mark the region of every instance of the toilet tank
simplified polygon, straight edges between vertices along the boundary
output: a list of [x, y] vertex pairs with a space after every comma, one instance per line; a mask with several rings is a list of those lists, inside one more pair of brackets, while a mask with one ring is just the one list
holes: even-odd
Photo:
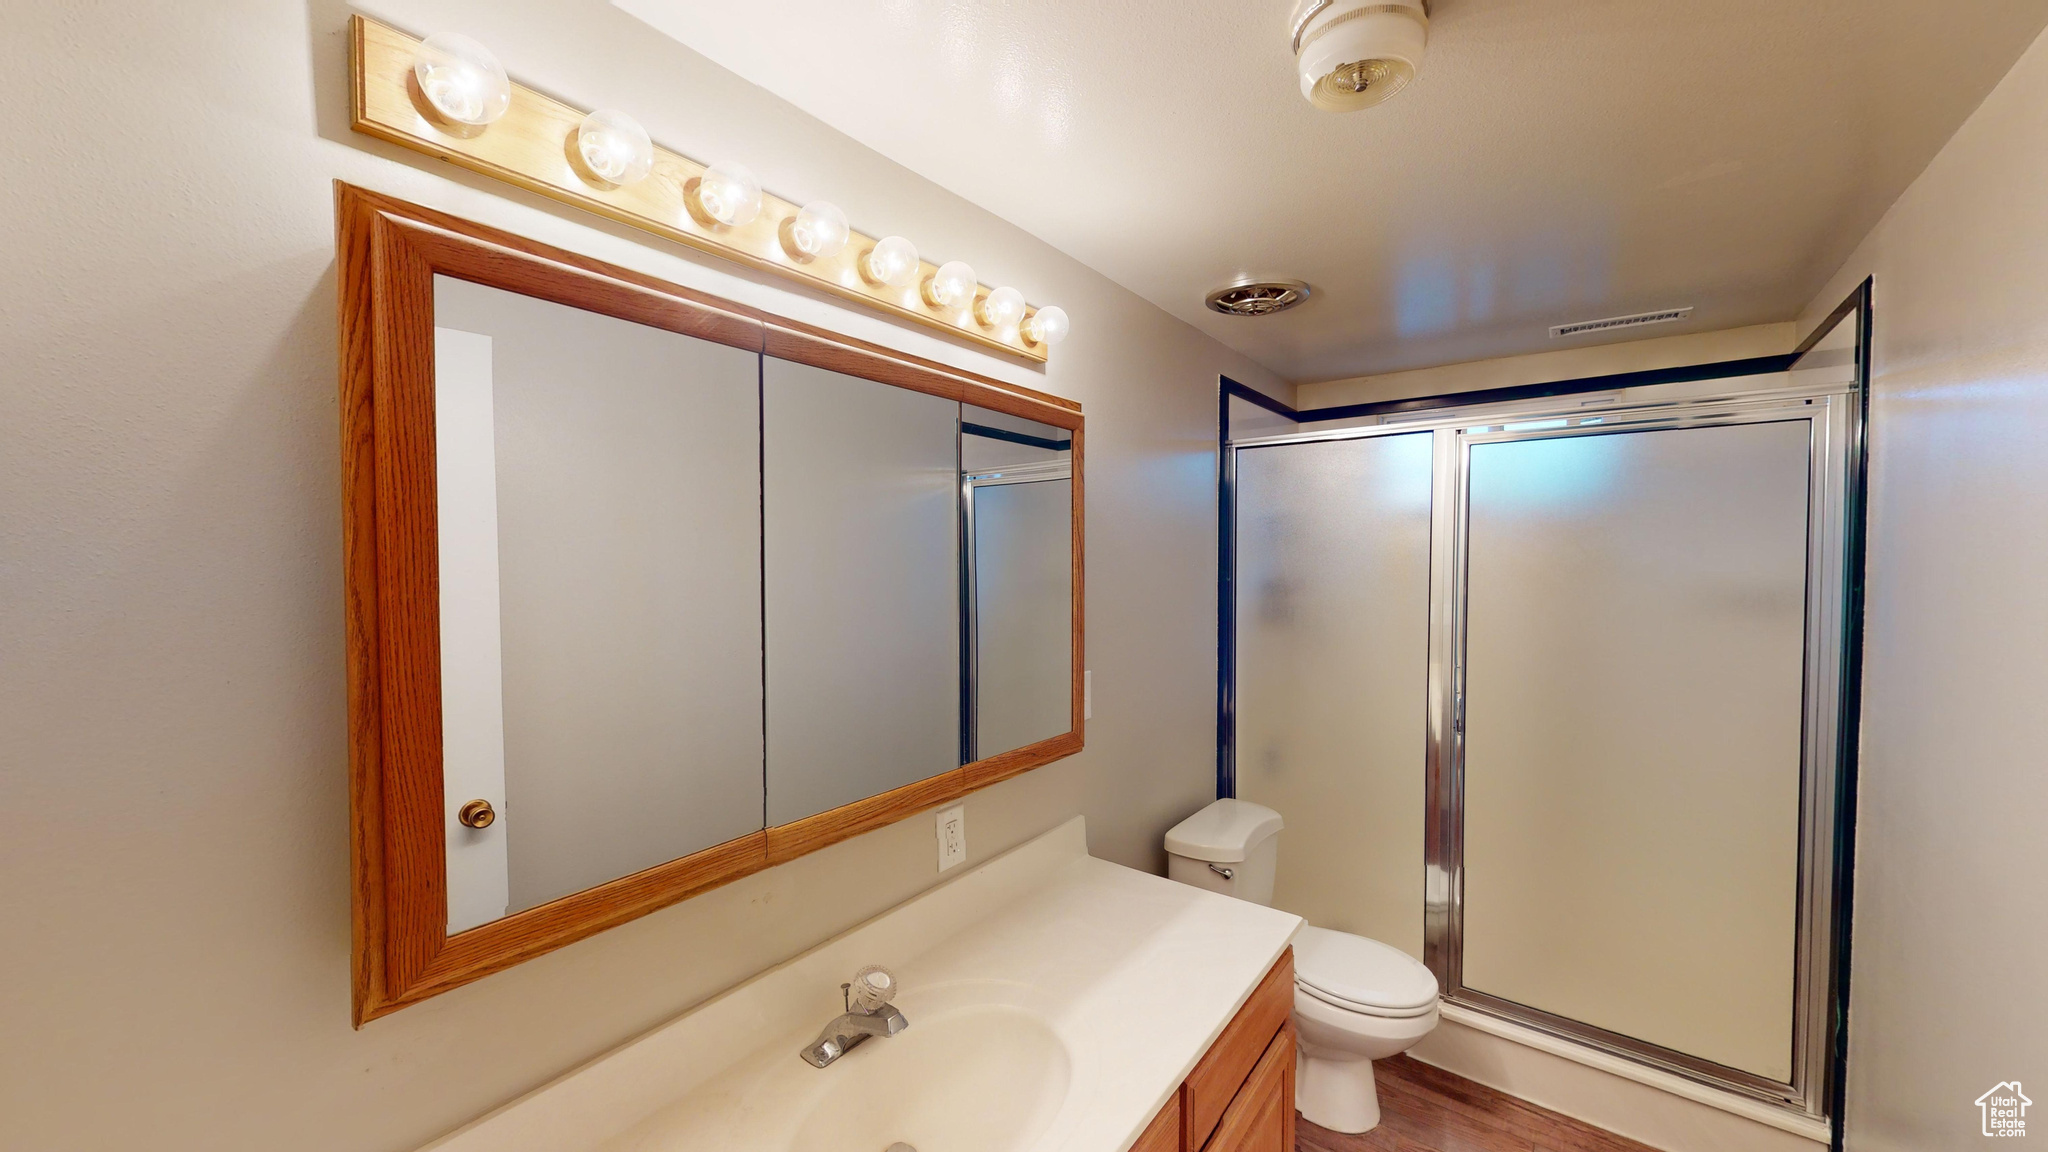
[[1271, 905], [1277, 862], [1277, 835], [1283, 827], [1280, 815], [1269, 808], [1238, 799], [1218, 799], [1171, 829], [1165, 837], [1169, 879], [1263, 905]]

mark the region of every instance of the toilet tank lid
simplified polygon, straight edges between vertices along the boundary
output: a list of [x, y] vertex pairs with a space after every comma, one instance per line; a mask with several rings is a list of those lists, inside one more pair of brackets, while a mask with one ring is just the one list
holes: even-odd
[[1168, 853], [1191, 859], [1221, 863], [1244, 861], [1253, 849], [1283, 828], [1282, 819], [1277, 812], [1254, 803], [1236, 799], [1218, 799], [1174, 827], [1166, 834], [1165, 845]]

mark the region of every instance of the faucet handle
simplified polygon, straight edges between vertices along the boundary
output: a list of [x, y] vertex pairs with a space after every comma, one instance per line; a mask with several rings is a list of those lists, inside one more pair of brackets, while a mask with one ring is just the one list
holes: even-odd
[[849, 1011], [874, 1012], [890, 1004], [899, 990], [895, 977], [886, 968], [876, 965], [870, 965], [859, 969], [850, 985], [843, 985], [843, 992], [850, 1000]]
[[884, 1005], [873, 1014], [881, 1017], [883, 1025], [883, 1034], [887, 1036], [897, 1035], [909, 1027], [909, 1022], [899, 1009], [892, 1005]]

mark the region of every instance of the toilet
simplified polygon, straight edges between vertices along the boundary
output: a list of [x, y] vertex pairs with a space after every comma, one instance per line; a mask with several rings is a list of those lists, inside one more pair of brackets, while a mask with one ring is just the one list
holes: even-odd
[[[1296, 1105], [1304, 1119], [1334, 1132], [1362, 1133], [1376, 1127], [1381, 1117], [1371, 1062], [1406, 1051], [1436, 1027], [1439, 1017], [1437, 981], [1430, 969], [1401, 950], [1361, 936], [1304, 925], [1295, 939], [1294, 1020], [1298, 1029]], [[1277, 837], [1284, 824], [1278, 812], [1238, 799], [1219, 799], [1171, 829], [1166, 837], [1170, 879], [1263, 905], [1271, 903], [1277, 863]]]

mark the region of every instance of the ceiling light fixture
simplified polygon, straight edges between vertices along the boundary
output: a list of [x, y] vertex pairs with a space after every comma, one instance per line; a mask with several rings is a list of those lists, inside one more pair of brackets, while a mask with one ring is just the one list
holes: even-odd
[[422, 40], [415, 55], [414, 72], [420, 91], [436, 112], [450, 121], [475, 126], [487, 125], [503, 116], [511, 104], [511, 85], [507, 73], [494, 54], [474, 39], [456, 33], [439, 33]]
[[1205, 301], [1207, 308], [1220, 313], [1237, 316], [1265, 316], [1298, 306], [1310, 297], [1312, 290], [1308, 284], [1297, 280], [1266, 280], [1244, 279], [1209, 293]]
[[1424, 0], [1397, 0], [1391, 3], [1371, 3], [1364, 0], [1299, 0], [1291, 26], [1302, 94], [1315, 106], [1326, 111], [1353, 111], [1377, 105], [1404, 89], [1420, 70], [1426, 45], [1429, 20]]

